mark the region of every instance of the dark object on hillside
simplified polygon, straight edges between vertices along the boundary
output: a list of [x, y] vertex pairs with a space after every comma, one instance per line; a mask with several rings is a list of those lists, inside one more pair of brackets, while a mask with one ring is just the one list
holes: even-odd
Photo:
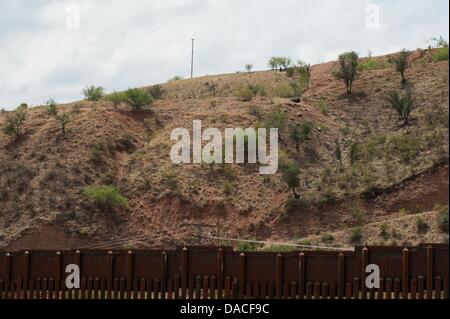
[[295, 98], [291, 98], [290, 101], [296, 103], [300, 103], [301, 102], [301, 98], [299, 97], [293, 97]]

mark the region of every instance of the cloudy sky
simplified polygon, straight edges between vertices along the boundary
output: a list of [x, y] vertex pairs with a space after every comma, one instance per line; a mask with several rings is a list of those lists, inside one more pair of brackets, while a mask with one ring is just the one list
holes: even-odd
[[101, 85], [109, 91], [164, 82], [175, 75], [188, 77], [190, 72], [190, 38], [196, 38], [195, 76], [241, 71], [246, 63], [252, 63], [257, 70], [265, 69], [270, 56], [283, 55], [313, 63], [334, 60], [338, 54], [348, 50], [355, 50], [365, 56], [370, 49], [376, 55], [408, 48], [425, 47], [431, 37], [443, 36], [448, 40], [449, 16], [449, 0], [214, 0], [13, 0], [0, 0], [0, 108], [13, 109], [23, 101], [31, 105], [41, 104], [51, 97], [61, 103], [81, 99], [81, 90], [88, 84]]

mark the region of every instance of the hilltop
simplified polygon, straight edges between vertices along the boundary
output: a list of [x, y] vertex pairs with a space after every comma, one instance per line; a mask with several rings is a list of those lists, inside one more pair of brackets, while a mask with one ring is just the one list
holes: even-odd
[[[405, 73], [417, 107], [412, 113], [410, 125], [402, 125], [395, 111], [388, 106], [385, 97], [387, 92], [402, 89], [399, 75], [387, 62], [387, 57], [372, 58], [375, 66], [361, 70], [351, 95], [346, 94], [344, 84], [333, 76], [336, 61], [312, 66], [312, 85], [301, 97], [301, 103], [296, 103], [279, 94], [290, 80], [286, 72], [270, 71], [229, 74], [174, 81], [161, 85], [163, 95], [147, 110], [131, 112], [124, 104], [116, 108], [106, 98], [96, 102], [80, 101], [58, 106], [71, 114], [66, 134], [62, 134], [59, 124], [43, 107], [28, 108], [21, 135], [15, 143], [0, 133], [0, 246], [19, 248], [45, 248], [44, 243], [52, 242], [59, 248], [80, 246], [123, 238], [141, 238], [149, 246], [176, 246], [184, 244], [209, 244], [215, 241], [193, 238], [197, 231], [191, 224], [219, 225], [222, 237], [298, 242], [305, 241], [320, 242], [324, 234], [334, 234], [330, 245], [351, 246], [348, 233], [359, 227], [365, 228], [359, 241], [388, 245], [394, 241], [376, 235], [383, 221], [395, 226], [400, 216], [412, 215], [409, 226], [399, 230], [394, 239], [397, 243], [422, 241], [448, 242], [448, 235], [440, 232], [436, 213], [422, 214], [448, 208], [448, 97], [448, 61], [435, 62], [426, 60], [418, 51], [411, 56], [411, 66]], [[280, 130], [281, 159], [293, 161], [299, 164], [302, 201], [294, 201], [280, 172], [272, 176], [260, 176], [255, 165], [175, 165], [170, 162], [170, 131], [179, 127], [191, 129], [193, 120], [202, 120], [204, 126], [222, 130], [227, 127], [262, 127], [280, 110], [286, 123]], [[83, 189], [92, 185], [114, 185], [128, 201], [129, 208], [114, 212], [102, 212], [84, 197]], [[297, 150], [289, 135], [290, 124], [312, 123], [311, 139]], [[246, 102], [236, 98], [236, 91], [249, 84], [264, 88], [265, 94]], [[420, 216], [431, 230], [413, 237], [409, 236], [415, 222]], [[349, 152], [355, 142], [358, 146], [358, 155], [351, 163]], [[202, 233], [215, 235], [215, 227]], [[6, 113], [0, 115], [0, 125], [6, 120]], [[342, 154], [340, 161], [336, 154], [337, 146]]]

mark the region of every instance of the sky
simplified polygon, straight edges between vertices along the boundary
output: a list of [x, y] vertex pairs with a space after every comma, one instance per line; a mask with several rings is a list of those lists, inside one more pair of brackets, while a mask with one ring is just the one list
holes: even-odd
[[265, 70], [270, 56], [287, 56], [313, 64], [334, 60], [342, 52], [354, 50], [364, 57], [370, 52], [375, 55], [428, 46], [430, 38], [442, 36], [448, 40], [449, 20], [449, 0], [223, 0], [9, 0], [0, 0], [0, 108], [13, 109], [23, 102], [38, 106], [52, 97], [61, 103], [82, 99], [81, 91], [87, 85], [103, 86], [107, 92], [165, 82], [175, 75], [190, 77], [191, 39], [195, 37], [195, 76], [229, 73], [244, 70], [245, 64], [253, 64], [255, 70]]

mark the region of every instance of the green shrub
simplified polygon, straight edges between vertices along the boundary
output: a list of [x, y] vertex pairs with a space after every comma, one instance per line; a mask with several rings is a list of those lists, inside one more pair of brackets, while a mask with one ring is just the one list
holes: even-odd
[[356, 227], [352, 229], [350, 237], [350, 242], [353, 244], [359, 244], [361, 243], [363, 239], [363, 235], [362, 228], [360, 227]]
[[246, 64], [245, 67], [246, 71], [250, 73], [251, 72], [253, 68], [253, 64]]
[[113, 103], [114, 107], [116, 108], [122, 103], [124, 103], [126, 98], [125, 93], [121, 92], [118, 92], [114, 91], [114, 92], [110, 94], [107, 96], [107, 100]]
[[255, 84], [251, 84], [247, 86], [252, 92], [254, 96], [256, 96], [258, 95], [262, 97], [267, 96], [267, 92], [265, 88], [263, 86]]
[[420, 154], [421, 148], [420, 140], [416, 136], [403, 135], [397, 136], [392, 137], [390, 141], [392, 146], [392, 151], [397, 154], [404, 163], [408, 164], [412, 162]]
[[429, 225], [424, 221], [422, 217], [417, 217], [416, 222], [417, 231], [419, 234], [423, 234], [427, 233], [428, 229], [429, 229]]
[[448, 46], [446, 47], [439, 48], [432, 54], [432, 58], [433, 62], [446, 61], [450, 60], [449, 59], [449, 48]]
[[303, 142], [304, 143], [310, 139], [310, 135], [312, 131], [313, 127], [311, 123], [309, 122], [305, 122], [301, 124], [292, 125], [291, 128], [290, 136], [291, 140], [295, 143], [296, 151], [299, 152], [300, 150], [300, 146]]
[[133, 111], [136, 111], [144, 109], [144, 108], [152, 105], [153, 101], [153, 100], [152, 96], [148, 93], [140, 89], [136, 88], [132, 89], [128, 89], [125, 93], [125, 102], [130, 106]]
[[233, 184], [230, 182], [229, 181], [225, 181], [224, 184], [224, 194], [229, 195], [231, 195], [233, 191]]
[[389, 67], [389, 63], [385, 59], [375, 58], [366, 58], [359, 62], [358, 70], [361, 71], [378, 70], [385, 69]]
[[10, 115], [8, 115], [2, 128], [2, 132], [6, 135], [12, 137], [13, 141], [14, 139], [15, 141], [20, 134], [21, 128], [26, 118], [26, 115], [24, 109], [19, 109], [14, 112]]
[[62, 132], [64, 135], [66, 132], [66, 126], [70, 121], [71, 119], [69, 114], [67, 113], [63, 113], [61, 114], [57, 114], [56, 117], [57, 121], [60, 123]]
[[292, 190], [294, 197], [298, 199], [301, 196], [297, 193], [297, 189], [300, 185], [299, 173], [300, 173], [298, 165], [294, 163], [288, 163], [282, 170], [282, 175], [283, 179], [286, 183], [288, 186], [290, 190]]
[[56, 116], [57, 114], [57, 104], [55, 100], [53, 99], [49, 99], [46, 103], [46, 108], [47, 112], [49, 115]]
[[390, 238], [390, 236], [387, 224], [384, 223], [380, 225], [380, 233], [379, 233], [382, 238], [386, 241]]
[[269, 114], [266, 124], [268, 128], [277, 128], [281, 130], [285, 127], [286, 123], [286, 115], [284, 111], [278, 106]]
[[448, 205], [447, 207], [441, 210], [438, 217], [438, 225], [442, 232], [447, 233], [449, 232], [449, 212]]
[[344, 81], [347, 90], [347, 94], [351, 94], [352, 92], [353, 83], [358, 75], [358, 69], [359, 57], [357, 53], [353, 51], [341, 54], [338, 58], [338, 69], [334, 74], [336, 78]]
[[321, 239], [323, 243], [327, 245], [331, 245], [333, 243], [334, 239], [333, 235], [328, 233], [322, 235], [322, 239]]
[[87, 86], [84, 90], [83, 88], [82, 94], [86, 97], [84, 98], [90, 101], [99, 101], [104, 95], [104, 88], [100, 87], [97, 87], [93, 85], [89, 86]]
[[176, 75], [178, 76], [175, 76], [168, 80], [168, 83], [176, 81], [180, 81], [184, 79], [182, 76]]
[[248, 102], [252, 100], [255, 96], [255, 94], [249, 86], [242, 86], [242, 87], [236, 90], [234, 94], [238, 99], [244, 102]]
[[414, 110], [415, 106], [414, 101], [412, 97], [412, 92], [408, 90], [405, 94], [401, 94], [397, 91], [390, 91], [387, 95], [386, 100], [390, 105], [394, 109], [395, 109], [405, 125], [408, 125], [410, 120], [410, 113]]
[[100, 186], [91, 186], [84, 189], [83, 193], [90, 201], [94, 202], [97, 207], [104, 212], [118, 208], [128, 208], [128, 203], [126, 199], [120, 193], [115, 187], [106, 185]]
[[391, 63], [395, 65], [396, 71], [400, 73], [402, 80], [402, 84], [406, 83], [405, 73], [406, 71], [409, 67], [409, 57], [411, 54], [411, 52], [404, 49], [397, 56], [393, 56], [389, 58]]
[[291, 85], [287, 82], [280, 82], [275, 86], [274, 91], [275, 96], [282, 98], [290, 98], [294, 96], [294, 90]]
[[165, 92], [162, 88], [162, 86], [160, 85], [156, 85], [149, 87], [147, 90], [149, 94], [153, 97], [153, 99], [157, 100], [161, 100]]
[[256, 251], [259, 245], [255, 244], [257, 243], [249, 242], [239, 242], [237, 249], [239, 252], [243, 252]]
[[358, 208], [353, 208], [352, 211], [352, 217], [354, 218], [355, 224], [355, 225], [360, 226], [362, 226], [364, 223], [364, 216]]
[[319, 104], [317, 104], [322, 114], [327, 115], [329, 114], [329, 108], [326, 102], [322, 100], [317, 103]]

